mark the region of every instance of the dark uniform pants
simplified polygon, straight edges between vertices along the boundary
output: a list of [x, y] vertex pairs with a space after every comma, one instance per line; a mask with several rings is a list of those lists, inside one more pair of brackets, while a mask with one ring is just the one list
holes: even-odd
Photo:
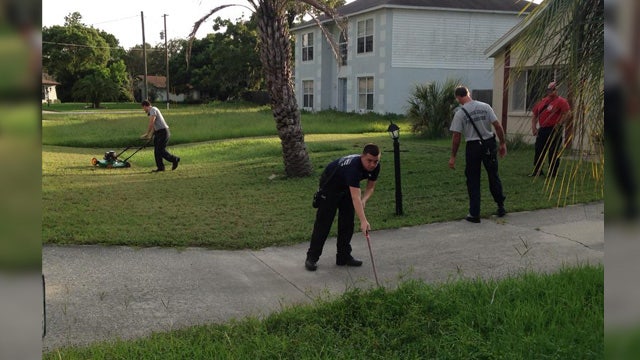
[[503, 206], [505, 198], [503, 192], [501, 181], [498, 175], [498, 168], [497, 151], [495, 138], [483, 141], [490, 150], [489, 156], [482, 150], [479, 141], [470, 141], [466, 143], [466, 153], [465, 151], [466, 161], [465, 172], [467, 183], [467, 187], [469, 198], [469, 214], [475, 217], [479, 217], [480, 213], [481, 191], [480, 183], [481, 177], [481, 165], [484, 165], [488, 176], [490, 191], [494, 200], [499, 206]]
[[327, 197], [325, 201], [320, 202], [318, 207], [309, 249], [307, 253], [307, 258], [313, 261], [318, 261], [329, 233], [337, 211], [338, 213], [337, 257], [337, 261], [346, 261], [351, 259], [351, 254], [352, 248], [350, 244], [352, 236], [354, 232], [354, 220], [355, 212], [350, 193], [347, 191], [338, 193], [327, 193]]
[[552, 127], [543, 127], [539, 128], [535, 143], [534, 166], [533, 174], [539, 174], [545, 161], [546, 156], [550, 167], [548, 172], [554, 177], [557, 173], [560, 159], [559, 158], [559, 154], [562, 143], [561, 125], [556, 127], [550, 126]]

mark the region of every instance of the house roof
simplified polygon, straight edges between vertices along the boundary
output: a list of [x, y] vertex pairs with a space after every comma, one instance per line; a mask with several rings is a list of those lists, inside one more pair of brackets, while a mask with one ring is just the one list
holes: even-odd
[[453, 9], [478, 10], [495, 11], [518, 12], [522, 10], [526, 5], [526, 1], [485, 0], [458, 0], [454, 1], [448, 0], [357, 0], [339, 8], [338, 12], [344, 16], [380, 7], [409, 7]]
[[498, 39], [483, 52], [488, 58], [494, 57], [501, 51], [514, 41], [531, 22], [536, 16], [539, 16], [540, 12], [536, 12], [530, 17], [522, 20], [501, 37]]
[[61, 83], [57, 82], [52, 76], [46, 73], [42, 73], [42, 85], [49, 85], [47, 86], [56, 85], [61, 85]]
[[[518, 14], [528, 5], [532, 8], [536, 4], [531, 4], [530, 1], [522, 0], [458, 0], [454, 1], [450, 0], [357, 0], [336, 9], [338, 16], [351, 16], [386, 8], [416, 9], [447, 10], [459, 10], [485, 12], [502, 12]], [[291, 29], [294, 30], [316, 25], [315, 21], [311, 20]], [[319, 21], [324, 22], [330, 19], [326, 16], [320, 16]]]
[[[155, 88], [162, 89], [166, 88], [166, 77], [164, 76], [157, 76], [147, 75], [147, 83], [150, 85], [154, 86]], [[141, 80], [144, 80], [144, 75], [137, 75], [136, 77]]]

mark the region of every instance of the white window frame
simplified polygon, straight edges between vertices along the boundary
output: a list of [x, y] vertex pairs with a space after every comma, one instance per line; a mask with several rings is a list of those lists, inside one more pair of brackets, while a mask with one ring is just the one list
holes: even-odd
[[374, 41], [374, 22], [372, 17], [368, 19], [357, 21], [357, 31], [356, 54], [364, 54], [373, 53]]
[[544, 71], [549, 73], [536, 81], [532, 75], [533, 69], [525, 69], [518, 72], [512, 71], [510, 75], [514, 80], [511, 83], [509, 93], [509, 102], [508, 106], [509, 112], [516, 113], [525, 113], [531, 111], [534, 105], [545, 96], [545, 91], [547, 84], [555, 79], [559, 79], [560, 71], [549, 68], [538, 71]]
[[302, 47], [301, 56], [302, 54], [301, 60], [304, 62], [313, 61], [314, 53], [313, 49], [314, 45], [314, 35], [313, 31], [308, 33], [302, 34]]
[[357, 79], [358, 105], [358, 110], [361, 112], [368, 112], [374, 110], [375, 100], [375, 80], [374, 76], [358, 76]]
[[312, 110], [313, 109], [314, 101], [314, 81], [312, 80], [303, 80], [302, 83], [302, 100], [303, 108], [308, 110]]

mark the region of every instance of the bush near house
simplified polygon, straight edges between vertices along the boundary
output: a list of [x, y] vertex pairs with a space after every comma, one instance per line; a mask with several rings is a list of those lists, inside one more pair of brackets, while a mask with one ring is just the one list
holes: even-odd
[[430, 139], [444, 138], [449, 135], [449, 127], [455, 108], [458, 104], [454, 96], [454, 91], [457, 86], [463, 82], [459, 79], [448, 79], [444, 83], [434, 82], [416, 85], [412, 95], [409, 101], [409, 109], [407, 113], [407, 118], [411, 121], [413, 133], [419, 133]]

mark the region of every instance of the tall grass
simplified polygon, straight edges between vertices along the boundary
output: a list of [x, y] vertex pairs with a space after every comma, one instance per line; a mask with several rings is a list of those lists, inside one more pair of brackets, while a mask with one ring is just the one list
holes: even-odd
[[318, 299], [314, 304], [293, 306], [262, 319], [251, 318], [220, 325], [199, 326], [165, 333], [157, 333], [144, 339], [100, 343], [84, 348], [65, 348], [45, 354], [44, 359], [378, 359], [553, 359], [571, 360], [602, 359], [604, 352], [603, 338], [604, 268], [600, 265], [565, 269], [550, 275], [528, 273], [500, 280], [465, 279], [440, 285], [428, 285], [418, 281], [403, 282], [395, 289], [378, 288], [371, 290], [350, 289], [336, 299]]

